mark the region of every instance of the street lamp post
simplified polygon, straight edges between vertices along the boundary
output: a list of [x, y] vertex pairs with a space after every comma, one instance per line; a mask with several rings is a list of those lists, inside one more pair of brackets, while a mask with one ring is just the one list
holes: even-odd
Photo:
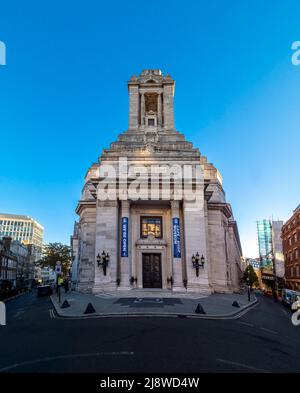
[[248, 276], [246, 279], [248, 290], [248, 301], [249, 303], [251, 299], [250, 296], [250, 280]]

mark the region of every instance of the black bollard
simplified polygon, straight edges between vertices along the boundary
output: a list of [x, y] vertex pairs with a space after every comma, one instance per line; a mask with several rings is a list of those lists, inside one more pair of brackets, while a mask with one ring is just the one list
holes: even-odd
[[202, 314], [206, 314], [206, 313], [203, 308], [201, 304], [199, 302], [196, 309], [195, 308], [195, 313]]
[[61, 308], [65, 308], [70, 307], [70, 305], [68, 301], [66, 299], [61, 306]]
[[94, 313], [96, 312], [92, 304], [90, 303], [88, 303], [87, 307], [84, 313], [85, 314], [89, 314]]

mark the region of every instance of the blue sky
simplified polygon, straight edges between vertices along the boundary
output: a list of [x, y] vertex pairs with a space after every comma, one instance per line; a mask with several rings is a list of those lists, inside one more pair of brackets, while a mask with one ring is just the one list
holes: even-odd
[[24, 2], [11, 0], [0, 2], [0, 40], [5, 42], [7, 50], [7, 66], [0, 66], [0, 212], [31, 215], [45, 226], [45, 242], [55, 241], [68, 242], [76, 216], [74, 212], [81, 190], [85, 173], [91, 163], [96, 161], [102, 150], [127, 128], [128, 102], [126, 81], [134, 74], [146, 68], [159, 68], [168, 73], [176, 80], [175, 99], [175, 125], [221, 172], [226, 193], [238, 222], [244, 255], [257, 256], [255, 220], [263, 218], [287, 219], [300, 202], [299, 159], [300, 68], [291, 64], [291, 43], [300, 39], [300, 1], [249, 0], [241, 1], [129, 1], [48, 1], [28, 0]]

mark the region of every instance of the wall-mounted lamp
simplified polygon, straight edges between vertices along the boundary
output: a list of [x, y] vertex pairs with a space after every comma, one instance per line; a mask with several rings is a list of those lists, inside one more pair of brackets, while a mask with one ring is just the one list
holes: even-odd
[[192, 256], [192, 260], [193, 268], [197, 269], [196, 270], [196, 275], [198, 278], [199, 274], [199, 268], [204, 268], [205, 259], [202, 253], [201, 259], [200, 257], [198, 252], [197, 252], [195, 257], [194, 253]]
[[103, 271], [103, 274], [106, 276], [107, 267], [110, 260], [110, 257], [108, 253], [106, 254], [104, 250], [103, 251], [100, 257], [99, 252], [97, 256], [97, 261], [98, 267], [102, 267]]

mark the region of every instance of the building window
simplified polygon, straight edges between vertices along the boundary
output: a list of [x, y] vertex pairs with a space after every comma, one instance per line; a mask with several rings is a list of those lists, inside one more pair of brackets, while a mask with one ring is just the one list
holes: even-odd
[[162, 238], [162, 217], [147, 217], [143, 216], [142, 218], [141, 216], [141, 238], [146, 238], [149, 236], [147, 235], [152, 235], [156, 238]]
[[290, 236], [288, 239], [289, 246], [290, 245], [292, 245], [292, 240]]
[[148, 119], [148, 126], [154, 126], [155, 125], [154, 120], [155, 119]]
[[297, 240], [297, 233], [295, 233], [294, 236], [294, 241], [296, 244]]

